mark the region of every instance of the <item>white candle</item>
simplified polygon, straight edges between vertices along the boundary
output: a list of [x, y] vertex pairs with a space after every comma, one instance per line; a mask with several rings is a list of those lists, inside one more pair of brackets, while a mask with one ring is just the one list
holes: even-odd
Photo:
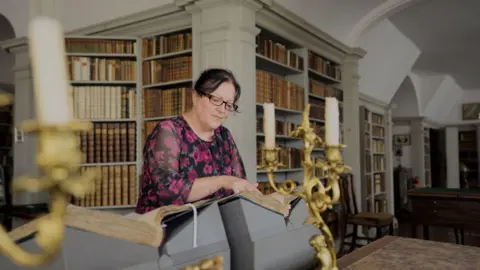
[[37, 111], [37, 120], [45, 124], [51, 125], [67, 123], [73, 118], [73, 99], [68, 87], [65, 48], [63, 30], [60, 24], [57, 20], [47, 17], [38, 17], [30, 22], [29, 27], [29, 49], [34, 81], [34, 87]]
[[265, 146], [267, 149], [271, 149], [275, 147], [275, 133], [276, 135], [275, 128], [275, 107], [273, 103], [264, 103], [263, 107], [264, 109], [263, 122], [264, 126], [263, 127], [265, 138]]
[[327, 145], [339, 145], [339, 135], [340, 131], [339, 124], [339, 116], [338, 101], [336, 98], [328, 97], [326, 98], [325, 119], [325, 123], [326, 127], [325, 130], [326, 134], [325, 137]]

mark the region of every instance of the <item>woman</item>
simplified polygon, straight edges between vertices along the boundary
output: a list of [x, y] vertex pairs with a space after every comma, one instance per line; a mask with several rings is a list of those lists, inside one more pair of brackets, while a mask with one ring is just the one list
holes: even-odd
[[191, 109], [182, 115], [160, 122], [154, 129], [147, 139], [144, 150], [143, 180], [141, 184], [140, 195], [135, 212], [142, 214], [162, 206], [172, 204], [179, 205], [204, 199], [213, 198], [220, 198], [245, 191], [254, 191], [258, 192], [257, 185], [247, 181], [243, 162], [232, 136], [227, 128], [221, 125], [238, 107], [236, 103], [240, 97], [241, 89], [233, 74], [226, 70], [220, 69], [210, 69], [203, 72], [195, 84], [193, 94], [193, 105]]

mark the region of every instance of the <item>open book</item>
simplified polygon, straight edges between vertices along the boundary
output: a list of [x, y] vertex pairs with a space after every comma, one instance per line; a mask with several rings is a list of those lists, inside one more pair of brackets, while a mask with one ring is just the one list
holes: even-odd
[[[67, 207], [66, 220], [66, 225], [69, 227], [131, 242], [147, 245], [154, 247], [159, 247], [163, 241], [164, 233], [162, 226], [163, 221], [193, 210], [189, 205], [171, 205], [162, 207], [142, 215], [137, 215], [125, 216], [103, 211], [98, 211], [76, 206], [70, 205]], [[285, 216], [289, 216], [290, 204], [299, 199], [293, 196], [276, 193], [265, 195], [254, 193], [241, 193], [217, 200], [205, 200], [194, 203], [197, 208], [202, 208], [216, 201], [220, 204], [237, 199], [246, 199], [264, 208]], [[15, 241], [20, 242], [31, 237], [36, 233], [38, 220], [50, 218], [46, 215], [15, 229], [9, 233], [10, 237]]]

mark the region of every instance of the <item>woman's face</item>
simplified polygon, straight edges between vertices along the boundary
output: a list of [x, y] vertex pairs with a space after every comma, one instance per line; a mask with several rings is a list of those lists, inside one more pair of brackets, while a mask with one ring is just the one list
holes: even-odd
[[208, 95], [199, 95], [194, 92], [194, 108], [195, 112], [199, 117], [200, 122], [205, 126], [205, 129], [209, 129], [213, 130], [219, 127], [228, 117], [231, 113], [231, 111], [226, 109], [226, 107], [232, 108], [233, 106], [235, 94], [235, 89], [232, 83], [226, 82], [220, 85], [216, 90]]

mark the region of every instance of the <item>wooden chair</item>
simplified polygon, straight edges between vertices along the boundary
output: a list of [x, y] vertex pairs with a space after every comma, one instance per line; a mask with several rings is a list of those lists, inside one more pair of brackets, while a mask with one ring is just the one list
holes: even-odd
[[[340, 178], [341, 206], [342, 225], [341, 240], [340, 253], [343, 253], [345, 245], [350, 246], [349, 252], [352, 252], [356, 247], [360, 247], [363, 245], [357, 244], [357, 240], [367, 240], [367, 244], [382, 237], [382, 229], [389, 227], [389, 235], [393, 235], [393, 215], [389, 213], [359, 212], [356, 202], [356, 198], [354, 188], [353, 174], [342, 174]], [[358, 226], [366, 227], [367, 229], [376, 228], [376, 238], [364, 237], [358, 235]], [[353, 232], [349, 234], [346, 234], [347, 225], [353, 225]], [[351, 237], [353, 239], [349, 242], [345, 241]]]

